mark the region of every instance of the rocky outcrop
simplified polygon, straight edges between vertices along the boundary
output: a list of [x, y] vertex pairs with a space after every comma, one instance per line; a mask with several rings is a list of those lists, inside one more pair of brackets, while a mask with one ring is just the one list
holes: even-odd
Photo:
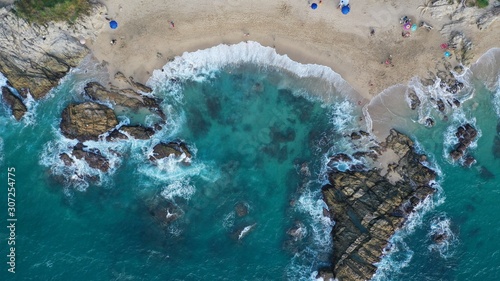
[[152, 89], [138, 82], [135, 82], [133, 77], [131, 75], [128, 79], [122, 72], [117, 72], [114, 76], [115, 80], [127, 85], [131, 87], [136, 91], [139, 91], [144, 93], [148, 93], [152, 92]]
[[[82, 143], [78, 143], [73, 149], [71, 155], [77, 159], [81, 160], [82, 159], [86, 161], [91, 168], [97, 169], [103, 172], [107, 172], [110, 168], [108, 160], [101, 154], [99, 150], [95, 149], [88, 150]], [[66, 166], [71, 166], [74, 162], [71, 156], [65, 153], [60, 155], [60, 159], [63, 161]]]
[[104, 15], [107, 9], [102, 5], [94, 5], [93, 11], [79, 19], [75, 24], [70, 24], [63, 22], [53, 22], [43, 25], [28, 22], [18, 17], [11, 11], [6, 8], [0, 8], [0, 53], [0, 71], [7, 78], [14, 88], [25, 94], [29, 91], [35, 99], [41, 98], [51, 89], [58, 84], [59, 80], [66, 75], [72, 67], [77, 66], [90, 51], [80, 42], [80, 38], [95, 39], [99, 31], [105, 24]]
[[103, 134], [114, 128], [119, 123], [112, 109], [103, 105], [91, 102], [86, 102], [81, 104], [70, 104], [62, 111], [62, 120], [60, 126], [63, 135], [72, 139], [77, 139], [82, 142], [88, 140], [98, 140], [99, 135]]
[[89, 82], [84, 89], [86, 94], [93, 100], [103, 102], [109, 102], [116, 105], [133, 109], [138, 109], [142, 107], [158, 107], [154, 99], [140, 95], [131, 89], [125, 89], [117, 91], [113, 90], [108, 90], [103, 86], [96, 82]]
[[420, 106], [421, 102], [417, 95], [414, 91], [410, 91], [408, 94], [408, 98], [410, 99], [410, 108], [413, 110]]
[[[377, 169], [365, 170], [357, 170], [353, 168], [344, 172], [333, 170], [329, 175], [329, 183], [322, 188], [323, 198], [329, 208], [330, 215], [336, 221], [332, 230], [333, 248], [332, 267], [328, 270], [322, 270], [322, 276], [328, 276], [332, 273], [338, 280], [343, 281], [349, 280], [358, 281], [371, 279], [376, 270], [374, 263], [380, 261], [383, 249], [387, 247], [389, 239], [397, 229], [401, 228], [405, 222], [407, 215], [413, 211], [414, 207], [435, 191], [431, 186], [431, 182], [435, 179], [436, 174], [420, 162], [426, 158], [415, 152], [412, 141], [406, 136], [392, 129], [384, 144], [381, 144], [383, 150], [392, 151], [398, 158], [397, 162], [389, 165], [386, 175]], [[399, 179], [393, 184], [393, 178]]]
[[145, 140], [150, 138], [155, 133], [154, 129], [141, 126], [122, 126], [119, 130], [125, 132], [131, 136], [137, 139]]
[[17, 96], [7, 87], [2, 87], [2, 98], [5, 103], [9, 106], [12, 112], [12, 114], [15, 118], [16, 120], [20, 120], [24, 115], [26, 113], [27, 109], [22, 100]]
[[[156, 100], [150, 97], [145, 96], [131, 89], [114, 89], [110, 90], [96, 82], [89, 82], [84, 89], [86, 95], [94, 101], [102, 103], [110, 103], [114, 105], [131, 109], [136, 111], [142, 108], [145, 108], [151, 112], [155, 113], [163, 119], [165, 119], [165, 116]], [[151, 91], [151, 89], [139, 83], [129, 82], [137, 88], [144, 92], [147, 91]]]
[[136, 139], [146, 140], [147, 139], [154, 135], [155, 131], [153, 128], [145, 127], [138, 125], [134, 126], [123, 126], [118, 129], [115, 129], [110, 132], [106, 137], [106, 141], [116, 141], [124, 139], [128, 139], [127, 134], [132, 137]]
[[171, 156], [180, 157], [183, 155], [185, 155], [184, 161], [187, 162], [191, 159], [192, 156], [187, 147], [185, 143], [181, 142], [170, 142], [168, 143], [160, 143], [156, 145], [153, 149], [153, 155], [148, 158], [152, 161], [164, 158]]
[[479, 17], [476, 22], [477, 26], [480, 30], [488, 28], [495, 20], [497, 20], [500, 15], [500, 5], [496, 5], [486, 12]]
[[[451, 158], [456, 161], [462, 158], [466, 150], [475, 139], [477, 135], [477, 130], [468, 123], [464, 125], [459, 127], [458, 127], [455, 135], [458, 139], [458, 144], [456, 144], [454, 149], [450, 153]], [[466, 166], [470, 166], [474, 162], [469, 160], [467, 161], [469, 164], [465, 163]]]

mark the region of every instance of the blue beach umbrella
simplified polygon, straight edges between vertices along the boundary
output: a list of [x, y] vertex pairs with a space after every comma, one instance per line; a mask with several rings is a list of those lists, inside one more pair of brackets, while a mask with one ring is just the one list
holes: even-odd
[[314, 2], [311, 6], [311, 7], [313, 10], [317, 9], [318, 5], [315, 3]]
[[348, 14], [350, 11], [350, 7], [348, 4], [347, 6], [343, 6], [341, 10], [344, 15]]
[[114, 20], [110, 21], [110, 28], [112, 29], [116, 29], [118, 27], [118, 23]]

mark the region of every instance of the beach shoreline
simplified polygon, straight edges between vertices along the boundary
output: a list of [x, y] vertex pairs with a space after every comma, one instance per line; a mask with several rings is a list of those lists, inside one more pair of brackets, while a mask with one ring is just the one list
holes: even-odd
[[[113, 30], [105, 23], [96, 40], [89, 40], [87, 45], [97, 60], [106, 64], [112, 85], [123, 87], [122, 82], [113, 79], [114, 74], [119, 71], [141, 83], [146, 83], [155, 69], [161, 69], [165, 64], [184, 53], [205, 49], [222, 44], [234, 44], [244, 41], [255, 41], [262, 45], [274, 48], [279, 55], [286, 55], [299, 63], [325, 65], [340, 75], [364, 98], [363, 105], [369, 102], [372, 98], [391, 86], [398, 84], [406, 85], [413, 77], [427, 78], [446, 60], [453, 66], [459, 64], [454, 58], [446, 59], [440, 45], [448, 41], [448, 35], [453, 31], [463, 32], [475, 45], [471, 61], [475, 61], [488, 50], [495, 47], [495, 26], [499, 25], [498, 21], [485, 29], [481, 30], [468, 23], [482, 11], [474, 8], [464, 11], [471, 19], [451, 28], [442, 28], [451, 22], [445, 15], [450, 12], [427, 12], [420, 16], [418, 7], [423, 3], [399, 3], [389, 0], [384, 6], [373, 0], [363, 3], [351, 3], [351, 12], [345, 16], [336, 8], [337, 2], [323, 2], [316, 10], [312, 10], [307, 1], [268, 2], [260, 0], [251, 2], [218, 0], [193, 3], [180, 3], [176, 1], [153, 1], [147, 5], [141, 1], [130, 1], [102, 0], [108, 11], [103, 20], [117, 20], [119, 27]], [[403, 38], [399, 19], [406, 14], [416, 23], [424, 21], [435, 27], [430, 31], [421, 28], [414, 32], [410, 38]], [[383, 63], [391, 56], [391, 64]], [[112, 46], [111, 40], [116, 40]]]

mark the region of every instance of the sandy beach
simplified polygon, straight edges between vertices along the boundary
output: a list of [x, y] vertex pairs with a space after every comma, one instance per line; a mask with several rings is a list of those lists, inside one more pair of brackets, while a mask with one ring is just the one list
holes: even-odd
[[[239, 0], [191, 1], [132, 1], [102, 0], [109, 13], [102, 17], [115, 20], [120, 24], [114, 31], [105, 24], [96, 40], [86, 43], [97, 59], [106, 63], [111, 77], [118, 71], [133, 77], [139, 82], [145, 83], [154, 69], [159, 69], [170, 60], [183, 53], [211, 47], [222, 43], [232, 44], [248, 40], [255, 41], [265, 46], [274, 47], [279, 54], [285, 54], [295, 61], [329, 66], [355, 88], [367, 101], [388, 87], [397, 84], [405, 84], [414, 76], [424, 77], [445, 59], [440, 45], [448, 40], [446, 31], [440, 31], [441, 27], [451, 21], [447, 18], [437, 18], [428, 11], [421, 16], [419, 7], [424, 2], [375, 1], [351, 2], [351, 12], [344, 16], [337, 7], [338, 1], [323, 1], [316, 10], [310, 8], [312, 1], [299, 0], [285, 1], [243, 1]], [[473, 24], [464, 24], [453, 28], [472, 39], [474, 46], [474, 60], [497, 43], [499, 21], [481, 31]], [[415, 24], [424, 21], [435, 27], [430, 31], [420, 28], [408, 38], [403, 38], [399, 19], [405, 15], [409, 16]], [[391, 55], [393, 67], [382, 63]], [[119, 87], [120, 81], [111, 81]], [[110, 44], [111, 40], [117, 40], [115, 45]]]

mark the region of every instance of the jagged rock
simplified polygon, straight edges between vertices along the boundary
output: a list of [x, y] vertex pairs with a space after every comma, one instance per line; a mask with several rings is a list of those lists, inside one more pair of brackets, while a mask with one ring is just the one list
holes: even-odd
[[420, 100], [414, 91], [410, 91], [408, 94], [408, 98], [410, 99], [410, 108], [413, 110], [420, 106], [421, 102]]
[[88, 150], [84, 150], [84, 146], [79, 143], [79, 145], [77, 145], [73, 148], [72, 155], [78, 159], [84, 159], [88, 164], [91, 168], [98, 169], [102, 171], [102, 172], [106, 172], [108, 171], [110, 166], [108, 161], [105, 157], [101, 155], [100, 151], [96, 149], [87, 151]]
[[441, 112], [444, 112], [445, 108], [445, 104], [444, 104], [443, 100], [440, 99], [438, 100], [437, 101], [438, 110]]
[[142, 92], [144, 93], [148, 93], [152, 92], [152, 89], [149, 87], [142, 84], [133, 80], [135, 79], [131, 76], [129, 78], [131, 85], [137, 89], [137, 90]]
[[77, 139], [81, 141], [92, 140], [97, 140], [100, 135], [114, 128], [118, 123], [117, 119], [112, 109], [100, 104], [90, 102], [86, 102], [81, 104], [70, 104], [62, 111], [62, 120], [60, 126], [62, 134], [67, 137], [73, 139]]
[[431, 118], [427, 118], [425, 121], [425, 126], [429, 127], [433, 127], [435, 123], [435, 121]]
[[[473, 142], [477, 135], [477, 130], [468, 123], [464, 125], [457, 128], [456, 136], [458, 139], [458, 143], [455, 147], [450, 153], [451, 158], [455, 161], [459, 160], [464, 154], [469, 145]], [[467, 163], [471, 164], [476, 160], [472, 161], [468, 159]], [[465, 166], [470, 166], [469, 164]]]
[[391, 167], [394, 172], [400, 174], [401, 178], [395, 185], [385, 176], [380, 175], [379, 171], [375, 169], [364, 171], [334, 171], [329, 174], [329, 183], [322, 188], [323, 197], [330, 210], [331, 215], [335, 220], [335, 224], [332, 230], [333, 252], [331, 271], [338, 280], [349, 280], [358, 281], [371, 279], [376, 270], [374, 263], [380, 261], [383, 249], [387, 246], [388, 241], [395, 231], [403, 225], [409, 212], [424, 199], [435, 191], [430, 185], [435, 178], [436, 173], [420, 163], [421, 155], [415, 152], [412, 141], [406, 136], [392, 129], [385, 142], [384, 149], [391, 149], [398, 155], [399, 161]]
[[486, 28], [490, 26], [495, 20], [497, 20], [500, 14], [500, 6], [496, 5], [486, 12], [481, 16], [478, 18], [476, 23], [478, 28], [481, 30]]
[[153, 149], [153, 155], [148, 159], [152, 161], [168, 157], [172, 155], [176, 157], [180, 157], [184, 154], [186, 158], [183, 160], [188, 161], [190, 160], [192, 156], [187, 147], [185, 143], [181, 142], [171, 142], [167, 143], [160, 143], [156, 145]]
[[351, 162], [352, 160], [352, 158], [346, 154], [342, 153], [338, 153], [340, 154], [336, 154], [332, 156], [331, 156], [328, 164], [329, 166], [334, 163], [339, 162]]
[[156, 108], [158, 107], [155, 100], [151, 98], [143, 96], [130, 89], [126, 89], [117, 91], [107, 89], [103, 86], [96, 82], [89, 82], [84, 89], [85, 92], [92, 100], [102, 102], [111, 102], [112, 104], [133, 109], [136, 110], [143, 107], [152, 108]]
[[9, 80], [13, 87], [19, 90], [29, 91], [35, 99], [41, 98], [51, 89], [58, 84], [59, 80], [67, 74], [71, 68], [77, 66], [90, 51], [79, 42], [79, 37], [91, 39], [95, 39], [104, 22], [101, 17], [106, 8], [102, 5], [94, 5], [93, 11], [83, 16], [74, 24], [62, 22], [52, 22], [42, 25], [34, 23], [29, 23], [25, 20], [16, 16], [14, 12], [6, 8], [0, 8], [0, 26], [2, 42], [2, 48], [0, 48], [0, 71]]
[[[108, 161], [105, 157], [101, 155], [100, 151], [96, 149], [92, 150], [86, 150], [86, 145], [85, 147], [82, 143], [78, 143], [78, 144], [74, 146], [71, 155], [77, 159], [84, 159], [88, 164], [92, 168], [101, 170], [103, 172], [107, 172], [110, 166]], [[70, 166], [74, 164], [74, 161], [71, 156], [66, 153], [63, 153], [59, 155], [60, 158], [66, 166]]]
[[463, 73], [464, 69], [464, 67], [460, 65], [458, 65], [454, 67], [454, 71], [458, 74], [459, 74], [459, 75]]
[[60, 158], [66, 166], [71, 166], [74, 162], [73, 160], [68, 154], [64, 153], [59, 155]]
[[460, 32], [453, 32], [449, 41], [449, 45], [454, 48], [453, 52], [457, 60], [463, 64], [468, 65], [472, 57], [471, 51], [473, 47], [472, 41], [470, 39], [466, 38], [464, 34]]
[[16, 120], [20, 120], [24, 115], [26, 113], [27, 109], [22, 100], [18, 97], [7, 87], [2, 87], [2, 98], [5, 103], [9, 106], [12, 112], [13, 117], [14, 116]]
[[127, 139], [127, 136], [124, 134], [120, 132], [116, 129], [114, 129], [114, 130], [110, 132], [106, 138], [106, 141], [110, 142], [125, 139]]
[[123, 83], [131, 85], [130, 84], [130, 82], [122, 72], [118, 72], [114, 75], [114, 79], [118, 81]]
[[121, 126], [120, 130], [127, 133], [133, 137], [137, 139], [140, 139], [145, 140], [150, 138], [155, 133], [154, 129], [140, 126]]
[[357, 140], [361, 139], [361, 135], [360, 134], [356, 132], [352, 132], [350, 138], [351, 136], [351, 140]]

